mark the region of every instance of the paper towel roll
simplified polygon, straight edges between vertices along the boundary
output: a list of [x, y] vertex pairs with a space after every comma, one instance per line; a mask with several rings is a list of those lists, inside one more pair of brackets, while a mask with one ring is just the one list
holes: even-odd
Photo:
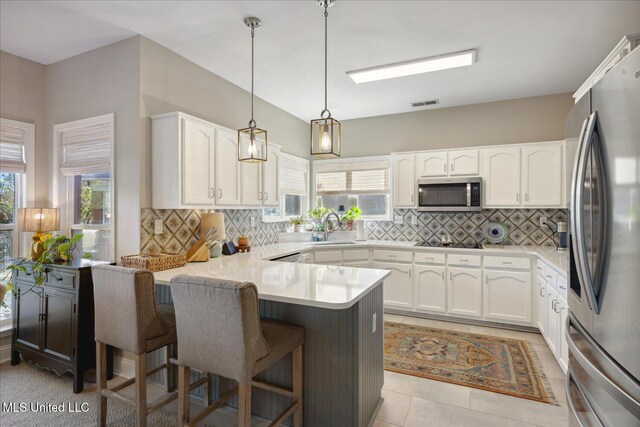
[[211, 237], [212, 240], [216, 240], [221, 241], [226, 239], [225, 227], [224, 220], [224, 214], [221, 212], [216, 212], [212, 213], [203, 213], [201, 216], [200, 237], [204, 238], [211, 228], [215, 227], [217, 233]]
[[359, 220], [357, 221], [356, 222], [356, 240], [361, 241], [367, 240], [367, 235], [365, 227], [365, 221], [363, 220]]

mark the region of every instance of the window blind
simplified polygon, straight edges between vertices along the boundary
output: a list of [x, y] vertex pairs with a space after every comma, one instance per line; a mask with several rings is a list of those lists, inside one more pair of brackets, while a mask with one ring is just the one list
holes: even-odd
[[5, 124], [0, 125], [0, 171], [7, 173], [26, 173], [25, 145], [26, 134], [25, 130]]
[[319, 164], [315, 165], [316, 191], [316, 195], [349, 194], [380, 194], [389, 192], [389, 161], [364, 161], [362, 162], [347, 162]]
[[113, 123], [111, 119], [103, 121], [79, 126], [60, 129], [60, 146], [62, 151], [60, 161], [60, 173], [67, 176], [78, 175], [110, 171], [112, 139], [113, 139]]
[[284, 156], [282, 156], [280, 164], [279, 179], [280, 194], [285, 194], [303, 196], [307, 196], [308, 190], [308, 163], [294, 160]]

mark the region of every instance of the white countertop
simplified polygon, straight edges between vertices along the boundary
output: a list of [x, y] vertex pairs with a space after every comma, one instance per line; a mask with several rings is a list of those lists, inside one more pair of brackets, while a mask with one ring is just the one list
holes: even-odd
[[506, 246], [502, 248], [470, 249], [433, 247], [415, 247], [415, 242], [383, 241], [369, 240], [346, 245], [316, 244], [309, 242], [300, 242], [280, 243], [252, 248], [251, 252], [212, 259], [206, 262], [189, 263], [183, 267], [153, 273], [157, 283], [168, 285], [172, 277], [181, 274], [251, 282], [256, 284], [260, 299], [333, 309], [344, 309], [353, 305], [368, 292], [382, 282], [391, 272], [376, 269], [280, 262], [268, 261], [273, 258], [312, 250], [362, 248], [386, 248], [428, 251], [478, 253], [484, 255], [525, 255], [536, 256], [554, 268], [560, 273], [566, 275], [568, 268], [568, 252], [558, 253], [554, 247], [546, 246]]

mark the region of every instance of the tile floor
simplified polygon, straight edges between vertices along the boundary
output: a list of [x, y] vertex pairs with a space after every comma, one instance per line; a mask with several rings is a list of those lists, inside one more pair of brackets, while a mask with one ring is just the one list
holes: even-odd
[[[540, 334], [432, 320], [405, 316], [385, 314], [385, 320], [455, 330], [521, 339], [529, 341], [540, 359], [545, 373], [551, 384], [560, 407], [452, 384], [385, 371], [385, 381], [382, 393], [384, 400], [373, 427], [408, 427], [429, 426], [446, 427], [450, 426], [497, 427], [564, 427], [569, 426], [563, 373]], [[205, 418], [204, 425], [220, 427], [236, 427], [236, 417], [234, 411], [230, 409], [222, 409]], [[165, 390], [149, 384], [149, 400], [154, 399]], [[251, 426], [266, 426], [269, 422], [255, 417]], [[202, 407], [192, 402], [192, 413], [199, 411]], [[166, 408], [167, 411], [176, 411], [175, 402]]]
[[564, 374], [540, 334], [523, 332], [480, 326], [385, 314], [385, 320], [446, 329], [486, 334], [526, 340], [530, 342], [541, 361], [545, 373], [550, 382], [560, 407], [552, 405], [466, 387], [385, 371], [385, 382], [382, 393], [384, 401], [373, 427], [461, 426], [488, 427], [516, 426], [521, 427], [543, 426], [548, 427], [565, 427], [569, 425], [564, 382]]

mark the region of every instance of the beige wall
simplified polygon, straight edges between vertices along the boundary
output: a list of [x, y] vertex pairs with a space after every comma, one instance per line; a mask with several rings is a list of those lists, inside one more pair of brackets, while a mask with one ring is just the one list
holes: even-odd
[[45, 82], [45, 66], [5, 52], [0, 51], [0, 117], [35, 124], [35, 130], [36, 163], [35, 174], [35, 200], [30, 202], [35, 206], [48, 206], [51, 202], [48, 196], [47, 186], [48, 180], [48, 142], [44, 114]]
[[[135, 37], [46, 66], [46, 94], [45, 115], [51, 150], [53, 125], [109, 113], [115, 113], [115, 217], [117, 221], [116, 230], [116, 260], [122, 255], [138, 253], [139, 249], [140, 200], [142, 173], [141, 131], [139, 124], [140, 96], [139, 62], [140, 48], [139, 38]], [[57, 166], [50, 163], [49, 176], [53, 177]], [[60, 197], [60, 204], [64, 203], [64, 197]], [[49, 192], [53, 191], [52, 184]]]
[[516, 143], [533, 142], [564, 139], [564, 119], [574, 103], [570, 93], [566, 93], [520, 99], [431, 110], [342, 121], [342, 156], [347, 157], [388, 154], [394, 152]]
[[[145, 194], [143, 194], [143, 207], [151, 207], [150, 177], [151, 141], [151, 116], [174, 111], [180, 111], [232, 129], [237, 129], [246, 127], [250, 118], [250, 93], [146, 38], [141, 37], [141, 118], [143, 127], [145, 150], [147, 162], [145, 176]], [[269, 141], [279, 144], [285, 152], [307, 158], [309, 157], [308, 137], [308, 123], [256, 97], [255, 102], [255, 118], [259, 127], [267, 129]]]

